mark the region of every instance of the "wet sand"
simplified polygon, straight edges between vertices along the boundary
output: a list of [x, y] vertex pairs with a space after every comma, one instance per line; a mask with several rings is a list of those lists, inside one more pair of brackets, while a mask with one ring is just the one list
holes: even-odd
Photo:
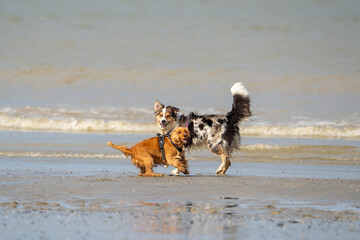
[[214, 239], [223, 238], [261, 239], [268, 238], [293, 239], [357, 239], [360, 235], [360, 179], [294, 178], [290, 177], [284, 178], [256, 176], [216, 176], [212, 175], [168, 176], [157, 178], [145, 178], [110, 172], [103, 172], [86, 176], [80, 176], [76, 174], [46, 171], [28, 170], [24, 171], [1, 173], [0, 180], [1, 203], [0, 226], [0, 239], [34, 238], [53, 239], [98, 239], [116, 239], [145, 237], [149, 239], [170, 238], [175, 239], [202, 238]]
[[157, 167], [154, 171], [166, 174], [164, 178], [137, 178], [138, 171], [127, 158], [105, 145], [109, 138], [118, 143], [126, 143], [130, 145], [148, 137], [144, 135], [74, 134], [66, 133], [1, 132], [0, 137], [0, 222], [0, 239], [188, 239], [263, 239], [267, 238], [288, 239], [358, 239], [360, 234], [360, 166], [357, 157], [359, 142], [336, 139], [244, 138], [241, 152], [234, 153], [231, 166], [225, 176], [215, 176], [214, 172], [220, 164], [219, 160], [207, 151], [195, 151], [188, 154], [191, 176], [168, 176], [172, 168]]

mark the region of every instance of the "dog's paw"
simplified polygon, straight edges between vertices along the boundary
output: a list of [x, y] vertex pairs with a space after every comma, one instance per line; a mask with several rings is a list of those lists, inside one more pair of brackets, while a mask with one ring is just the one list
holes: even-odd
[[171, 171], [171, 174], [174, 175], [180, 175], [178, 169], [175, 169]]
[[226, 170], [224, 169], [220, 169], [222, 170], [218, 170], [214, 173], [217, 175], [225, 175]]

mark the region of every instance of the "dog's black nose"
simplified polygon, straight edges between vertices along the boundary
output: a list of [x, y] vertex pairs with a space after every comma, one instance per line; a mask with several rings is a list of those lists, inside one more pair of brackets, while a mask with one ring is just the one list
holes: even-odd
[[186, 134], [185, 133], [184, 138], [187, 138], [189, 136]]
[[162, 122], [160, 123], [166, 123], [166, 120], [164, 119], [160, 121]]

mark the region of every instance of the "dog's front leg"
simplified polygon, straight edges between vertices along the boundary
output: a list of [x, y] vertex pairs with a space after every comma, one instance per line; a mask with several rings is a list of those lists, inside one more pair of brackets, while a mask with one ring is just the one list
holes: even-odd
[[[176, 167], [178, 166], [174, 166], [175, 168], [175, 169], [171, 171], [172, 176], [173, 175], [178, 175], [176, 176], [180, 175], [180, 172], [178, 168]], [[180, 161], [181, 160], [181, 156], [179, 154], [174, 157], [176, 160], [177, 158], [176, 162]]]
[[[176, 176], [180, 175], [180, 171], [178, 169], [176, 164], [170, 163], [168, 161], [167, 165], [168, 164], [166, 167], [169, 165], [173, 166], [174, 168], [175, 166], [175, 169], [171, 171], [172, 176], [173, 175], [177, 175]], [[178, 153], [175, 157], [174, 155], [175, 162], [173, 159], [174, 163], [175, 163], [179, 162], [181, 159], [181, 158]]]
[[180, 172], [183, 172], [185, 174], [189, 174], [188, 165], [186, 159], [183, 157], [175, 156], [170, 162], [169, 160], [169, 164], [176, 168], [172, 171], [170, 172], [174, 175], [180, 175]]

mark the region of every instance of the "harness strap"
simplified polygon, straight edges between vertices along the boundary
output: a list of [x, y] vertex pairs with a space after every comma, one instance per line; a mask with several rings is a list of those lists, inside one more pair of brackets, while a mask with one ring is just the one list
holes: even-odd
[[168, 133], [164, 135], [163, 135], [159, 133], [157, 133], [157, 135], [159, 138], [159, 146], [162, 154], [163, 160], [165, 160], [166, 161], [164, 145], [165, 143], [165, 137], [168, 137], [172, 145], [180, 152], [182, 152], [183, 149], [176, 146], [171, 139], [170, 135], [168, 134], [170, 133]]
[[166, 136], [169, 138], [169, 139], [172, 145], [180, 152], [182, 152], [183, 149], [176, 146], [171, 139], [169, 135]]
[[157, 133], [157, 135], [159, 138], [159, 146], [162, 154], [163, 160], [167, 161], [166, 160], [164, 147], [165, 139], [165, 137], [168, 135], [163, 135], [159, 133]]

